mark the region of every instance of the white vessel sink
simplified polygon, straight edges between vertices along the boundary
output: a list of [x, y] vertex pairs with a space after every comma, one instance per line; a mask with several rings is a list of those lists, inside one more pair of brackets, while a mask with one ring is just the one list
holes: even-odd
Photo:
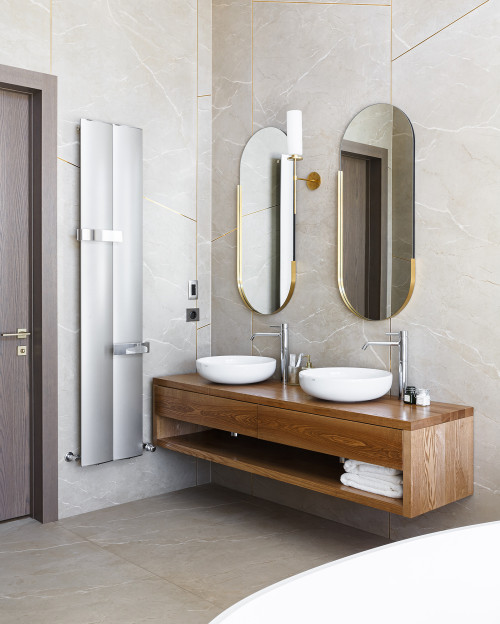
[[254, 356], [215, 356], [211, 357], [200, 358], [196, 360], [196, 368], [198, 373], [207, 380], [218, 383], [227, 384], [247, 384], [260, 382], [265, 380], [272, 376], [276, 368], [276, 361], [274, 358]]
[[384, 370], [364, 368], [338, 367], [329, 367], [304, 370], [299, 373], [299, 382], [301, 387], [306, 393], [321, 399], [340, 402], [356, 402], [373, 400], [384, 395], [390, 390], [392, 383], [392, 373]]

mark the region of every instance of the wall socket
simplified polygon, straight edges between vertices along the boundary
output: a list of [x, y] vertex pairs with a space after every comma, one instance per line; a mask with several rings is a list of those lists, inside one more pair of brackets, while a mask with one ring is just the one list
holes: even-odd
[[200, 317], [199, 308], [187, 308], [186, 311], [186, 321], [188, 322], [192, 322], [199, 321]]

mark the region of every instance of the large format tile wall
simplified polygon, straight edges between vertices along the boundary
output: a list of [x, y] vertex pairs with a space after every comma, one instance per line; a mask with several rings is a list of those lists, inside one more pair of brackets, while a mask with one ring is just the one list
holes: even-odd
[[[151, 440], [151, 380], [153, 376], [191, 371], [197, 354], [210, 354], [210, 332], [211, 68], [211, 0], [147, 0], [139, 4], [131, 0], [88, 1], [66, 0], [0, 0], [0, 63], [58, 75], [58, 181], [59, 395], [60, 516], [67, 516], [193, 485], [210, 479], [205, 463], [167, 451], [87, 468], [63, 462], [65, 452], [79, 450], [79, 340], [79, 247], [74, 232], [79, 223], [79, 121], [81, 117], [126, 124], [144, 128], [144, 339], [151, 341], [151, 353], [144, 357], [144, 440]], [[185, 323], [185, 308], [194, 306], [187, 299], [187, 282], [197, 275], [200, 282], [201, 323]]]
[[[311, 353], [313, 365], [349, 365], [391, 367], [388, 349], [383, 347], [361, 352], [365, 339], [381, 339], [387, 331], [409, 330], [410, 382], [431, 389], [432, 399], [473, 405], [476, 409], [475, 496], [413, 520], [409, 520], [213, 465], [214, 481], [397, 539], [434, 530], [497, 519], [500, 515], [500, 479], [495, 459], [500, 433], [497, 393], [500, 371], [500, 338], [498, 328], [500, 292], [500, 218], [497, 199], [500, 194], [500, 152], [497, 147], [500, 128], [500, 0], [434, 2], [414, 0], [350, 3], [241, 0], [213, 0], [213, 111], [212, 354], [251, 353], [250, 334], [280, 321], [291, 324], [291, 351]], [[416, 244], [417, 282], [413, 297], [406, 309], [391, 321], [364, 322], [353, 316], [341, 302], [336, 280], [337, 190], [340, 139], [351, 118], [364, 107], [375, 102], [391, 102], [403, 109], [414, 123], [416, 139]], [[297, 287], [291, 303], [277, 316], [258, 316], [245, 308], [236, 288], [236, 221], [235, 192], [242, 149], [252, 133], [269, 124], [285, 130], [286, 109], [302, 108], [304, 121], [304, 160], [298, 165], [302, 178], [315, 169], [322, 175], [323, 185], [314, 193], [299, 185], [297, 224]], [[252, 352], [279, 356], [277, 340], [258, 338]]]

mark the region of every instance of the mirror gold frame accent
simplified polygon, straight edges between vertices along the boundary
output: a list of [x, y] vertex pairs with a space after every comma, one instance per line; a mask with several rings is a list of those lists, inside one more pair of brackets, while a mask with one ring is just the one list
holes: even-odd
[[[374, 320], [361, 315], [352, 305], [347, 296], [344, 285], [343, 260], [343, 172], [341, 169], [338, 173], [338, 283], [341, 296], [343, 301], [350, 311], [363, 320]], [[410, 258], [411, 268], [410, 284], [407, 296], [401, 307], [388, 318], [392, 318], [399, 313], [406, 307], [412, 296], [415, 286], [416, 270], [415, 257]]]
[[[243, 287], [242, 266], [242, 194], [241, 185], [237, 185], [237, 284], [240, 295], [246, 307], [255, 312], [262, 315], [263, 313], [255, 309], [250, 303], [246, 295]], [[273, 314], [283, 310], [290, 301], [294, 292], [296, 281], [296, 260], [291, 260], [291, 281], [288, 296], [280, 307], [272, 312]]]

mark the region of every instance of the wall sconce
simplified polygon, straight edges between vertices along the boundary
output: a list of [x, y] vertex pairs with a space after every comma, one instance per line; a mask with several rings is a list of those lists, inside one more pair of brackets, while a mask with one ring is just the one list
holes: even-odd
[[287, 134], [288, 152], [290, 155], [287, 160], [293, 160], [293, 168], [294, 190], [293, 194], [294, 214], [296, 214], [296, 188], [297, 180], [306, 181], [307, 186], [311, 191], [319, 188], [321, 181], [321, 176], [316, 172], [311, 172], [307, 178], [299, 178], [297, 175], [297, 161], [303, 160], [302, 131], [302, 112], [299, 110], [291, 110], [287, 112]]

